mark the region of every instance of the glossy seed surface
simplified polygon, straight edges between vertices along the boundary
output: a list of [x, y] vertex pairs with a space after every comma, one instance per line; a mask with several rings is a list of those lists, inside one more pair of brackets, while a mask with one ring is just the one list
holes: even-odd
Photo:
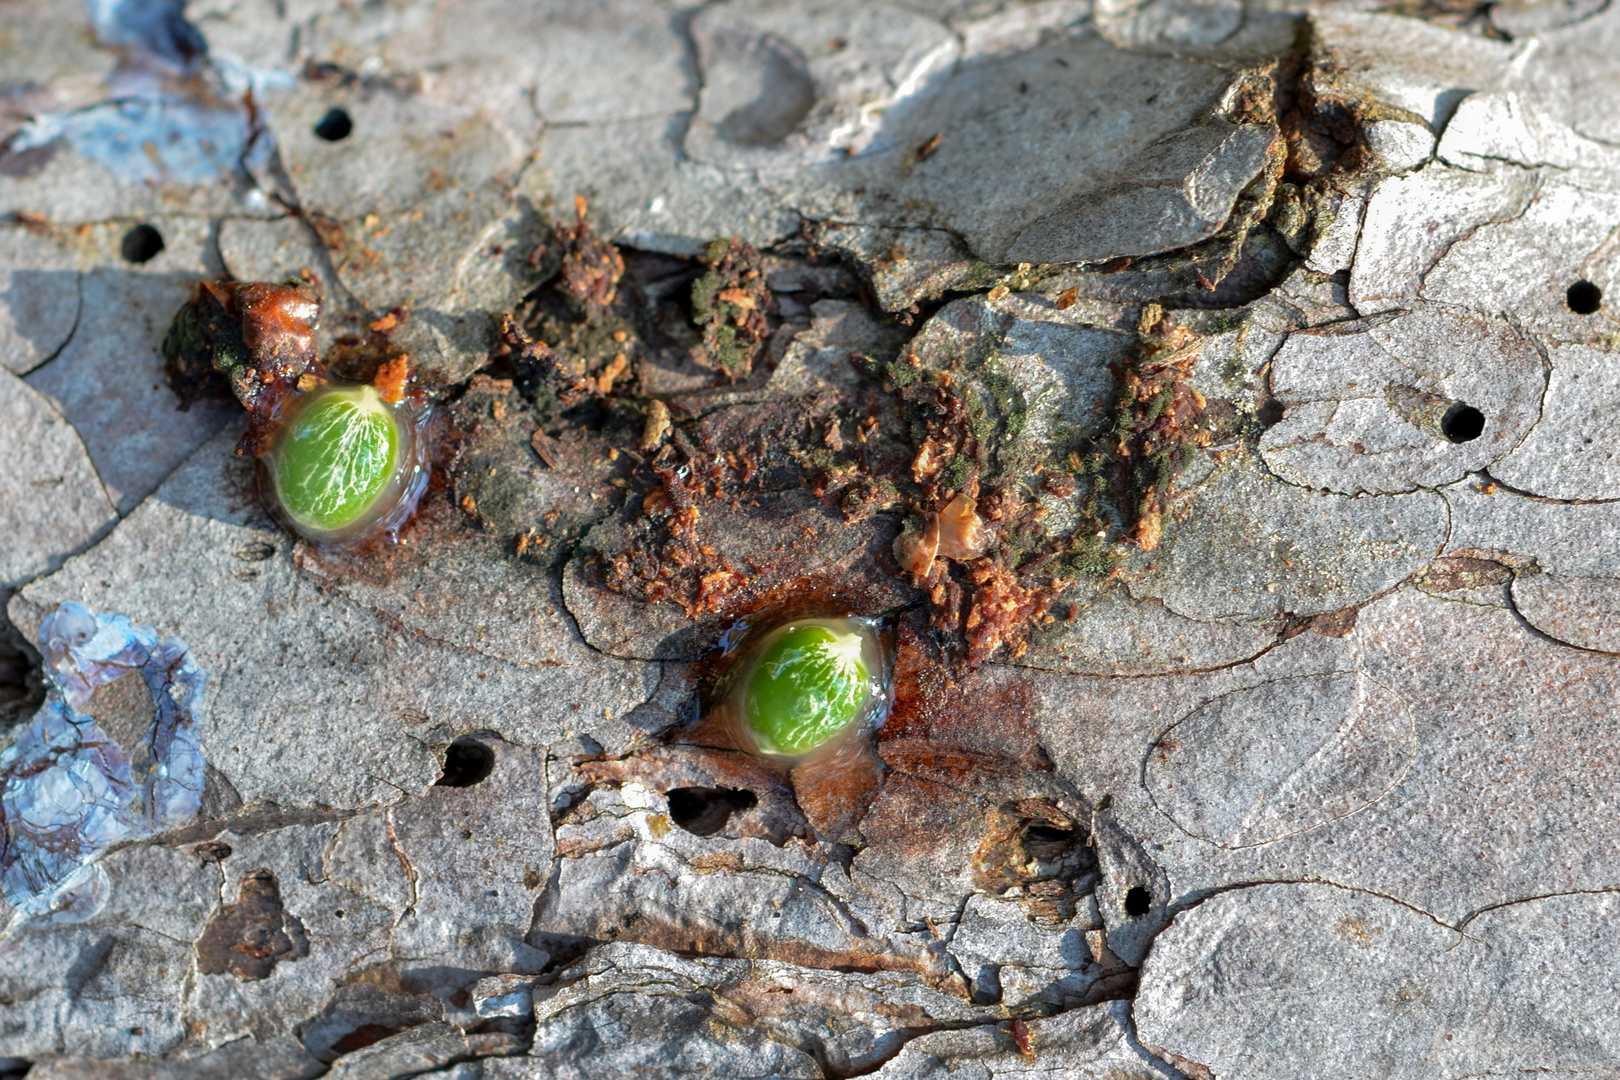
[[859, 633], [842, 633], [821, 625], [788, 626], [773, 642], [769, 642], [752, 668], [743, 694], [746, 723], [763, 752], [789, 755], [808, 752], [828, 741], [861, 715], [871, 696], [871, 674], [863, 658], [864, 641]]
[[300, 527], [319, 532], [343, 530], [367, 514], [388, 486], [401, 459], [401, 436], [398, 420], [370, 386], [327, 390], [303, 408], [276, 444], [271, 463], [275, 492], [283, 510]]

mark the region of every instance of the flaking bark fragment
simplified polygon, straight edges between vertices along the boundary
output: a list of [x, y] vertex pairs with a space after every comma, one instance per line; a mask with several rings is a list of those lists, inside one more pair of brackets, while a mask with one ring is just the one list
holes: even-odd
[[242, 878], [237, 902], [221, 910], [197, 942], [197, 970], [205, 975], [231, 974], [243, 981], [261, 980], [270, 976], [278, 962], [296, 960], [309, 955], [309, 945], [304, 926], [297, 918], [284, 910], [278, 883], [270, 871], [261, 869], [250, 872]]

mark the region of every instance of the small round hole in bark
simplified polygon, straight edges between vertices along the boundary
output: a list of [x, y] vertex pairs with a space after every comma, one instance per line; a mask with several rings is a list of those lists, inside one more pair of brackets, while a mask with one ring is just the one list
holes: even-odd
[[1126, 914], [1133, 918], [1140, 917], [1147, 914], [1151, 908], [1152, 898], [1149, 890], [1141, 886], [1133, 886], [1127, 892], [1124, 899], [1124, 909]]
[[1485, 421], [1483, 413], [1475, 407], [1459, 402], [1451, 406], [1441, 419], [1441, 431], [1451, 443], [1464, 443], [1476, 439], [1482, 434]]
[[1571, 311], [1580, 315], [1589, 315], [1598, 311], [1602, 301], [1602, 291], [1600, 287], [1584, 279], [1577, 281], [1568, 288], [1566, 295], [1566, 302]]
[[345, 109], [333, 107], [314, 125], [313, 132], [319, 138], [328, 142], [337, 142], [346, 138], [353, 132], [353, 121], [351, 116]]
[[1032, 825], [1025, 831], [1025, 838], [1027, 842], [1042, 843], [1067, 843], [1075, 839], [1076, 834], [1074, 830], [1040, 825]]
[[121, 256], [125, 261], [135, 264], [144, 264], [158, 255], [165, 248], [165, 242], [160, 232], [150, 224], [141, 223], [131, 228], [122, 239], [120, 247]]
[[677, 826], [697, 836], [706, 837], [717, 834], [725, 827], [733, 813], [749, 809], [757, 805], [757, 797], [750, 791], [727, 788], [685, 787], [670, 790], [667, 794], [670, 818]]
[[436, 782], [436, 786], [457, 787], [470, 787], [479, 784], [492, 773], [495, 763], [495, 754], [488, 747], [479, 742], [469, 739], [461, 739], [455, 741], [446, 749], [443, 774]]

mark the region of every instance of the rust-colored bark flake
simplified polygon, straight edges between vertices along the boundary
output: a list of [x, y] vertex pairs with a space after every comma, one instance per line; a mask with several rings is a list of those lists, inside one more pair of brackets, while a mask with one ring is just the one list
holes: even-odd
[[970, 579], [975, 587], [971, 607], [966, 620], [968, 666], [975, 667], [987, 660], [1003, 645], [1012, 659], [1021, 656], [1027, 648], [1027, 632], [1031, 625], [1046, 613], [1052, 599], [1051, 591], [1023, 586], [1015, 574], [989, 560], [984, 560], [970, 568]]
[[928, 515], [921, 527], [911, 526], [903, 530], [895, 540], [894, 555], [902, 570], [916, 580], [921, 580], [927, 576], [934, 563], [940, 548], [940, 525], [938, 515]]
[[1163, 518], [1175, 490], [1175, 483], [1195, 448], [1208, 445], [1211, 431], [1203, 421], [1206, 401], [1189, 381], [1198, 353], [1198, 341], [1190, 331], [1172, 321], [1156, 303], [1144, 307], [1138, 330], [1140, 344], [1136, 360], [1118, 373], [1119, 387], [1116, 405], [1118, 416], [1114, 444], [1103, 452], [1110, 462], [1113, 493], [1133, 517], [1129, 536], [1145, 551], [1156, 550], [1163, 531]]
[[946, 560], [935, 558], [918, 582], [932, 608], [935, 627], [944, 633], [954, 637], [962, 629], [964, 589], [962, 584], [951, 576], [950, 565]]
[[326, 371], [316, 356], [315, 335], [321, 305], [312, 287], [224, 281], [198, 283], [191, 301], [178, 313], [162, 345], [170, 384], [186, 404], [195, 399], [217, 396], [222, 385], [249, 411], [251, 422], [240, 449], [245, 454], [261, 454], [273, 436], [279, 416], [292, 395], [324, 379]]
[[277, 880], [268, 870], [259, 869], [242, 877], [237, 902], [220, 910], [208, 924], [196, 945], [199, 973], [209, 975], [229, 973], [245, 982], [267, 978], [278, 962], [296, 960], [308, 955], [309, 948], [306, 933], [300, 920], [284, 910]]
[[1028, 1061], [1034, 1061], [1037, 1057], [1033, 1044], [1031, 1033], [1028, 1025], [1019, 1019], [1014, 1019], [1009, 1022], [1009, 1029], [1018, 1053]]
[[597, 378], [599, 392], [605, 396], [613, 392], [615, 382], [623, 377], [629, 365], [628, 357], [623, 353], [617, 353], [608, 363]]
[[912, 462], [911, 469], [914, 481], [919, 484], [927, 484], [937, 479], [947, 463], [954, 455], [954, 449], [943, 441], [931, 437], [925, 439]]
[[404, 399], [406, 388], [410, 378], [409, 357], [403, 353], [382, 363], [379, 367], [373, 383], [382, 401], [391, 405], [398, 404]]
[[741, 575], [729, 569], [720, 569], [703, 575], [699, 580], [699, 590], [695, 603], [696, 609], [704, 611], [717, 611], [724, 607], [726, 600], [746, 583], [746, 579]]
[[320, 308], [319, 301], [308, 287], [258, 283], [208, 284], [204, 286], [216, 295], [226, 294], [225, 306], [241, 320], [244, 345], [262, 358], [256, 364], [263, 373], [273, 370], [278, 374], [306, 370], [315, 358], [315, 334]]
[[975, 500], [965, 492], [960, 492], [938, 513], [938, 554], [944, 557], [961, 561], [973, 560], [983, 556], [995, 537], [979, 514]]
[[668, 436], [672, 425], [670, 410], [664, 402], [654, 399], [648, 403], [643, 426], [643, 430], [639, 445], [642, 452], [656, 451]]
[[583, 197], [576, 197], [576, 221], [556, 228], [555, 239], [564, 251], [561, 269], [562, 288], [582, 304], [598, 307], [606, 307], [614, 302], [625, 267], [624, 259], [616, 246], [597, 236], [586, 217], [587, 205]]

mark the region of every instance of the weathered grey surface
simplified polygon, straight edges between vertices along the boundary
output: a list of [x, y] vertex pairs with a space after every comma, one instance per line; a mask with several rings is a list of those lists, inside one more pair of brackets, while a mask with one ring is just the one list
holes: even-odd
[[[1300, 486], [1349, 494], [1389, 494], [1436, 488], [1492, 465], [1517, 448], [1540, 418], [1547, 373], [1534, 343], [1503, 319], [1423, 308], [1383, 321], [1341, 323], [1291, 336], [1272, 359], [1271, 389], [1285, 408], [1284, 418], [1263, 435], [1260, 445], [1267, 465], [1282, 478]], [[1451, 442], [1442, 429], [1447, 410], [1460, 401], [1485, 415], [1483, 432], [1467, 442]]]
[[[1554, 1075], [1579, 1075], [1618, 1052], [1612, 1013], [1603, 1003], [1616, 979], [1609, 938], [1614, 896], [1598, 894], [1537, 897], [1485, 911], [1457, 930], [1387, 897], [1318, 883], [1251, 887], [1214, 897], [1177, 917], [1146, 966], [1136, 1009], [1141, 1038], [1204, 1064], [1213, 1074], [1264, 1077], [1468, 1077], [1532, 1069]], [[1348, 1010], [1358, 1023], [1342, 1022]]]
[[[529, 745], [544, 745], [585, 720], [606, 746], [623, 745], [631, 732], [619, 718], [646, 699], [657, 679], [656, 668], [634, 662], [505, 661], [408, 631], [362, 604], [321, 590], [300, 572], [294, 542], [270, 523], [251, 495], [251, 464], [231, 454], [239, 433], [232, 427], [210, 441], [99, 545], [51, 577], [18, 592], [10, 618], [26, 631], [61, 600], [76, 599], [98, 610], [116, 608], [163, 632], [176, 632], [176, 604], [186, 612], [182, 631], [216, 686], [206, 732], [212, 766], [244, 805], [270, 801], [285, 807], [354, 807], [392, 802], [431, 783], [441, 768], [430, 746], [444, 744], [461, 731], [488, 730]], [[552, 619], [542, 625], [566, 648], [574, 633], [566, 620]], [[531, 600], [551, 595], [546, 580], [532, 583]]]
[[[215, 272], [208, 252], [210, 225], [201, 219], [154, 219], [150, 221], [164, 238], [164, 250], [136, 271], [103, 265], [84, 273], [79, 283], [81, 308], [73, 334], [51, 362], [28, 375], [29, 384], [50, 398], [83, 436], [93, 462], [121, 514], [132, 510], [197, 447], [227, 422], [231, 414], [218, 402], [201, 402], [182, 412], [165, 382], [160, 348], [175, 309], [186, 301], [196, 278]], [[125, 230], [117, 225], [94, 230], [103, 259], [118, 247]]]
[[0, 229], [0, 279], [5, 299], [4, 313], [0, 317], [0, 366], [22, 375], [57, 354], [73, 333], [81, 312], [81, 289], [77, 270], [69, 253], [24, 225], [14, 225]]
[[1145, 565], [1127, 579], [1133, 596], [1161, 599], [1170, 610], [1192, 619], [1258, 621], [1284, 613], [1312, 615], [1360, 605], [1394, 587], [1440, 552], [1446, 538], [1448, 523], [1444, 499], [1429, 492], [1356, 498], [1314, 491], [1277, 479], [1240, 450], [1218, 465], [1189, 507], [1181, 529], [1155, 558], [1138, 557]]
[[[0, 677], [21, 702], [40, 620], [68, 599], [183, 637], [208, 675], [203, 809], [191, 823], [107, 851], [104, 906], [16, 924], [0, 946], [0, 1076], [158, 1080], [571, 1076], [1255, 1078], [1605, 1076], [1615, 1065], [1615, 706], [1620, 690], [1620, 468], [1614, 460], [1620, 284], [1620, 7], [1581, 0], [1411, 7], [1208, 0], [430, 1], [361, 5], [212, 0], [123, 11], [22, 0], [0, 16]], [[401, 308], [387, 345], [406, 353], [457, 439], [403, 544], [337, 552], [294, 540], [262, 509], [234, 405], [175, 406], [158, 345], [196, 279], [310, 279], [324, 296], [323, 351]], [[871, 614], [919, 601], [897, 628], [897, 706], [862, 769], [780, 768], [695, 728], [710, 647], [738, 616], [800, 602], [807, 582]], [[994, 512], [1023, 522], [1021, 558], [1049, 559], [1040, 613], [975, 671], [929, 613], [983, 614], [961, 558], [905, 572], [894, 540], [926, 520], [915, 394], [944, 375], [964, 408], [948, 465], [1012, 478]], [[570, 414], [492, 341], [500, 314], [542, 306], [576, 199], [626, 257], [622, 385]], [[741, 584], [659, 604], [604, 583], [603, 561], [648, 544], [645, 459], [705, 440], [723, 492], [702, 503], [694, 548]], [[732, 384], [706, 367], [686, 299], [716, 236], [759, 245], [770, 336], [751, 377]], [[1161, 533], [1132, 532], [1143, 494], [1132, 422], [1164, 417], [1167, 386], [1198, 405], [1160, 490]], [[120, 683], [92, 703], [111, 738], [132, 746], [150, 721], [149, 702]], [[124, 242], [137, 224], [156, 228], [164, 248], [139, 262]], [[1484, 418], [1478, 437], [1455, 438], [1443, 418], [1465, 404]], [[651, 449], [639, 440], [655, 397], [673, 419]], [[881, 486], [825, 497], [819, 488], [864, 471]], [[352, 128], [334, 140], [316, 129], [337, 108]], [[1162, 385], [1147, 362], [1184, 366]]]
[[[14, 586], [60, 564], [63, 558], [95, 537], [114, 517], [114, 509], [75, 429], [53, 408], [49, 400], [10, 373], [0, 373], [0, 431], [4, 440], [0, 453], [13, 463], [0, 480], [0, 525], [7, 539], [0, 555], [0, 586]], [[49, 491], [55, 512], [48, 518], [37, 512], [37, 504]]]

